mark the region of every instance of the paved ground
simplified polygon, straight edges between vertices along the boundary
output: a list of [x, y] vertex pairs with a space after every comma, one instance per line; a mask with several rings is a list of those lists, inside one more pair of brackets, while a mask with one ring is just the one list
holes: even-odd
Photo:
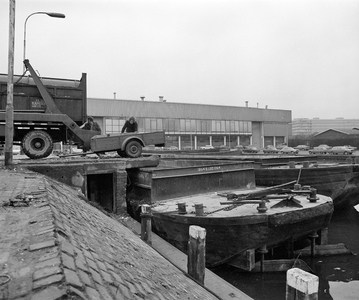
[[71, 188], [28, 171], [0, 168], [0, 299], [42, 300], [65, 299], [182, 299], [219, 299], [195, 282], [161, 256], [130, 230], [117, 221], [86, 202], [83, 197]]

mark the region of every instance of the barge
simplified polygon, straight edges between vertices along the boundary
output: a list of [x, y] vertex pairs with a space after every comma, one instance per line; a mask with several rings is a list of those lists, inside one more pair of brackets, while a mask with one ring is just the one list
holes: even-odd
[[[256, 186], [253, 162], [227, 162], [219, 161], [211, 164], [207, 160], [166, 162], [160, 161], [159, 166], [155, 168], [145, 168], [132, 170], [128, 173], [132, 187], [131, 198], [139, 200], [140, 204], [151, 204], [152, 210], [152, 221], [153, 231], [186, 254], [189, 234], [189, 226], [196, 225], [206, 229], [206, 267], [213, 267], [226, 263], [237, 261], [240, 256], [246, 255], [247, 251], [260, 251], [264, 249], [273, 248], [284, 242], [299, 240], [326, 228], [330, 221], [334, 209], [332, 199], [327, 196], [317, 194], [314, 198], [310, 196], [314, 189], [293, 191], [295, 182], [291, 182], [291, 187], [284, 189], [261, 188]], [[135, 206], [132, 214], [135, 218], [139, 218], [138, 210]], [[134, 203], [130, 203], [129, 207], [134, 207]], [[271, 195], [264, 192], [269, 190]]]

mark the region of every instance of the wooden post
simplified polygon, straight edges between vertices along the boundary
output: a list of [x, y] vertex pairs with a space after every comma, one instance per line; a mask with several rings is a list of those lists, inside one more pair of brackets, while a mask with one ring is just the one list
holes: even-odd
[[6, 125], [5, 126], [5, 165], [8, 166], [13, 164], [13, 138], [14, 130], [13, 126], [14, 120], [13, 94], [13, 85], [14, 63], [14, 51], [15, 29], [15, 0], [10, 0], [9, 11], [9, 40], [8, 63], [8, 71], [7, 94], [7, 102], [5, 116]]
[[328, 227], [324, 228], [320, 230], [319, 240], [319, 244], [322, 245], [328, 245], [329, 237], [329, 232]]
[[151, 246], [152, 242], [152, 238], [151, 219], [152, 215], [151, 212], [151, 208], [149, 205], [145, 204], [141, 206], [141, 239]]
[[316, 238], [318, 238], [318, 235], [316, 231], [315, 231], [313, 232], [309, 235], [309, 236], [311, 240], [311, 257], [315, 257], [316, 253], [315, 252], [316, 242]]
[[202, 228], [198, 226], [190, 226], [189, 231], [188, 254], [188, 264], [187, 264], [189, 276], [195, 280], [202, 285], [204, 285], [205, 267], [205, 247], [206, 229]]
[[292, 268], [287, 271], [286, 297], [286, 300], [317, 300], [318, 298], [319, 280], [318, 276], [309, 273], [297, 268]]

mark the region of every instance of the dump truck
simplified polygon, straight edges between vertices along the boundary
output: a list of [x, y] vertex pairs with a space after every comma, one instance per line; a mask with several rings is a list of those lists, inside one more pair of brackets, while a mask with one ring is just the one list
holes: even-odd
[[[87, 98], [86, 73], [82, 73], [81, 80], [76, 80], [53, 78], [40, 78], [31, 65], [28, 59], [24, 63], [31, 76], [14, 76], [14, 93], [13, 97], [14, 115], [14, 127], [13, 143], [21, 145], [25, 155], [32, 159], [46, 158], [53, 152], [53, 144], [57, 142], [72, 143], [85, 151], [91, 151], [95, 153], [111, 151], [116, 151], [121, 157], [137, 157], [141, 155], [143, 147], [147, 145], [165, 146], [165, 131], [158, 132], [121, 134], [114, 134], [100, 135], [98, 131], [88, 130], [80, 128], [87, 118]], [[0, 143], [4, 145], [5, 137], [7, 94], [7, 74], [0, 74]]]

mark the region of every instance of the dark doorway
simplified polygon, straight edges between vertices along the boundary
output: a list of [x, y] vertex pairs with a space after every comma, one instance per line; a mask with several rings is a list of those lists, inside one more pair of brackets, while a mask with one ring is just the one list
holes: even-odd
[[113, 212], [113, 200], [114, 196], [113, 187], [113, 174], [112, 173], [108, 174], [87, 174], [87, 196], [90, 201], [96, 202], [108, 212]]

